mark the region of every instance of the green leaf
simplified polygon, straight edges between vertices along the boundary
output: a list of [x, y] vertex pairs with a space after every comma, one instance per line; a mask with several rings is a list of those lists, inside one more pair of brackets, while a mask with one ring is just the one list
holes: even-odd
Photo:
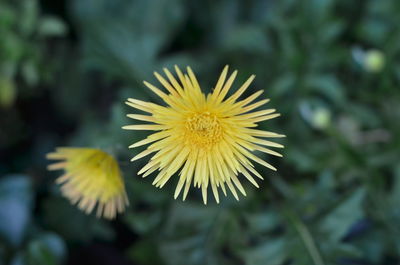
[[163, 263], [157, 251], [157, 247], [156, 243], [151, 241], [152, 240], [141, 240], [136, 243], [130, 247], [128, 249], [126, 252], [127, 256], [133, 261], [140, 264], [147, 265], [163, 264]]
[[[367, 260], [373, 264], [380, 264], [385, 254], [385, 251], [388, 247], [388, 240], [390, 237], [387, 230], [378, 229], [374, 229], [363, 234], [351, 242], [354, 247], [358, 249], [364, 259]], [[395, 240], [398, 241], [398, 235]]]
[[[17, 253], [11, 260], [9, 265], [27, 265], [26, 259], [25, 258], [23, 254], [21, 253]], [[2, 265], [3, 263], [2, 264], [0, 259], [0, 264]]]
[[138, 233], [142, 234], [150, 231], [160, 224], [162, 219], [161, 212], [159, 211], [149, 211], [147, 212], [137, 212], [129, 213], [125, 214], [123, 218], [126, 223], [131, 227], [131, 229]]
[[21, 175], [10, 175], [0, 180], [0, 236], [4, 237], [8, 242], [14, 246], [19, 246], [24, 238], [26, 229], [30, 219], [31, 215], [32, 192], [31, 181], [29, 177]]
[[[393, 203], [393, 206], [398, 205], [396, 206], [400, 205], [400, 165], [397, 165], [394, 170], [394, 182], [391, 189], [392, 191], [392, 193], [390, 195], [391, 202]], [[399, 217], [400, 215], [400, 210], [399, 212]], [[397, 207], [396, 208], [397, 210]]]
[[282, 97], [286, 95], [291, 92], [291, 90], [295, 88], [296, 86], [296, 80], [295, 76], [291, 73], [287, 73], [277, 78], [271, 85], [271, 93], [276, 97]]
[[171, 209], [166, 223], [163, 228], [163, 236], [159, 243], [161, 257], [170, 265], [201, 264], [219, 264], [214, 260], [217, 258], [216, 251], [216, 247], [218, 244], [217, 234], [220, 233], [227, 235], [225, 229], [229, 229], [226, 222], [224, 226], [220, 226], [218, 208], [210, 205], [206, 207], [200, 204], [195, 204], [188, 202], [182, 203], [176, 201]]
[[265, 53], [269, 51], [270, 45], [267, 38], [265, 33], [260, 28], [250, 25], [242, 25], [244, 26], [239, 26], [235, 28], [228, 34], [224, 40], [224, 48], [229, 51], [243, 52], [261, 54]]
[[66, 257], [67, 251], [66, 243], [64, 241], [60, 236], [54, 233], [46, 233], [39, 236], [38, 240], [49, 250], [59, 263]]
[[39, 234], [39, 236], [28, 243], [25, 250], [23, 252], [19, 253], [13, 258], [12, 265], [61, 265], [66, 256], [66, 245], [62, 238], [56, 234], [52, 233], [45, 233], [43, 234]]
[[29, 263], [29, 265], [57, 265], [58, 263], [56, 258], [51, 251], [43, 242], [36, 240], [31, 242], [28, 245], [27, 255], [27, 259]]
[[246, 265], [266, 265], [264, 264], [273, 265], [282, 265], [287, 258], [288, 251], [287, 250], [287, 244], [283, 238], [273, 239], [266, 238], [262, 244], [243, 252], [243, 256]]
[[94, 215], [87, 215], [78, 209], [64, 198], [54, 196], [49, 198], [44, 202], [43, 209], [46, 222], [48, 227], [67, 240], [84, 241], [90, 241], [93, 237], [101, 238], [105, 240], [111, 240], [114, 236], [114, 231], [110, 228], [108, 223], [102, 220], [97, 219]]
[[271, 230], [275, 228], [279, 223], [281, 221], [279, 217], [275, 212], [269, 211], [268, 212], [264, 212], [253, 214], [246, 215], [245, 217], [251, 230], [256, 233], [266, 232]]
[[[204, 259], [206, 255], [205, 250], [206, 246], [204, 246], [204, 237], [200, 234], [191, 236], [183, 239], [176, 239], [167, 243], [161, 244], [160, 248], [160, 252], [167, 264], [172, 265], [181, 265], [188, 264], [199, 265], [204, 264]], [[202, 245], [204, 247], [198, 247]]]
[[81, 26], [83, 40], [86, 47], [91, 47], [87, 49], [87, 62], [90, 67], [99, 67], [117, 76], [124, 78], [132, 84], [136, 86], [138, 82], [148, 77], [154, 67], [156, 57], [163, 47], [168, 44], [178, 27], [183, 21], [183, 10], [180, 0], [162, 0], [148, 1], [144, 0], [134, 1], [123, 1], [113, 1], [110, 9], [108, 1], [73, 1], [72, 9], [76, 19]]
[[39, 80], [39, 75], [37, 67], [33, 61], [28, 61], [24, 63], [23, 62], [21, 71], [25, 81], [28, 85], [29, 86], [34, 86], [38, 84]]
[[62, 36], [66, 34], [67, 32], [67, 26], [65, 25], [63, 21], [56, 17], [52, 16], [43, 16], [45, 17], [41, 17], [39, 23], [38, 28], [37, 30], [39, 35], [45, 37], [53, 37]]
[[313, 91], [315, 91], [319, 93], [333, 102], [338, 104], [344, 101], [344, 90], [343, 86], [335, 76], [331, 75], [321, 75], [319, 76], [314, 76], [308, 79], [307, 80], [307, 86]]
[[15, 23], [17, 15], [15, 11], [7, 4], [3, 2], [0, 4], [1, 8], [0, 9], [0, 25], [5, 27], [8, 28], [10, 27]]
[[0, 55], [2, 60], [6, 61], [10, 61], [12, 62], [20, 60], [25, 51], [25, 43], [23, 39], [23, 38], [14, 32], [4, 32], [6, 33], [2, 33], [0, 47], [0, 51], [1, 51]]
[[29, 37], [34, 31], [37, 25], [37, 21], [39, 14], [39, 10], [38, 1], [34, 0], [22, 0], [18, 2], [20, 6], [19, 12], [20, 10], [19, 17], [19, 24], [20, 32], [21, 32], [23, 36]]
[[339, 203], [336, 208], [326, 215], [321, 221], [319, 225], [321, 230], [322, 231], [327, 234], [329, 239], [337, 242], [341, 240], [349, 230], [354, 223], [359, 220], [364, 216], [364, 212], [362, 206], [363, 201], [365, 196], [365, 188], [360, 188], [351, 192], [349, 197]]

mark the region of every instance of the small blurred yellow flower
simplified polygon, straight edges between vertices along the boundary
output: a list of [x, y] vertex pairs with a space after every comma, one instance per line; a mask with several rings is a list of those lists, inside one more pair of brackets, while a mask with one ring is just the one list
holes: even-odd
[[321, 107], [316, 109], [313, 114], [312, 121], [313, 126], [318, 129], [325, 129], [330, 125], [331, 121], [331, 113], [328, 109], [324, 108]]
[[279, 116], [274, 109], [268, 109], [251, 112], [270, 101], [263, 99], [254, 103], [254, 100], [262, 94], [261, 90], [242, 100], [238, 100], [254, 79], [254, 74], [235, 92], [230, 95], [228, 93], [237, 74], [236, 70], [227, 79], [228, 67], [225, 67], [212, 93], [207, 95], [203, 93], [195, 76], [189, 66], [187, 70], [187, 74], [183, 74], [179, 68], [175, 66], [176, 71], [179, 81], [166, 69], [163, 69], [169, 81], [155, 72], [155, 76], [168, 92], [167, 94], [148, 82], [143, 82], [147, 87], [164, 101], [169, 106], [163, 106], [135, 99], [129, 98], [126, 104], [141, 111], [149, 113], [151, 115], [133, 114], [127, 114], [130, 118], [151, 123], [125, 126], [122, 129], [133, 130], [144, 130], [157, 131], [146, 138], [129, 146], [133, 148], [152, 143], [148, 148], [130, 160], [136, 160], [151, 154], [155, 153], [148, 163], [138, 172], [145, 177], [155, 171], [159, 171], [152, 185], [162, 188], [174, 174], [179, 171], [179, 178], [174, 197], [178, 197], [184, 185], [183, 200], [187, 196], [191, 183], [201, 189], [204, 203], [207, 204], [207, 189], [210, 184], [215, 200], [219, 202], [218, 187], [226, 194], [225, 184], [238, 201], [238, 197], [235, 187], [244, 195], [246, 194], [238, 178], [240, 173], [258, 188], [257, 184], [252, 175], [264, 179], [254, 168], [253, 161], [273, 170], [277, 169], [251, 152], [258, 151], [277, 156], [281, 154], [263, 146], [281, 148], [282, 145], [260, 138], [269, 138], [284, 137], [284, 135], [257, 129], [257, 123], [275, 118]]
[[368, 51], [367, 51], [364, 56], [364, 66], [367, 71], [377, 73], [375, 72], [380, 72], [383, 68], [385, 64], [385, 56], [383, 52], [379, 50], [373, 49]]
[[74, 204], [78, 203], [79, 208], [89, 214], [97, 204], [97, 216], [111, 219], [115, 218], [117, 212], [122, 213], [125, 209], [125, 205], [129, 205], [124, 184], [119, 167], [115, 159], [110, 155], [99, 149], [87, 148], [57, 148], [56, 152], [47, 154], [47, 158], [53, 160], [64, 160], [48, 166], [48, 170], [53, 170], [64, 169], [65, 173], [61, 177], [57, 178], [56, 183], [61, 185], [61, 193]]

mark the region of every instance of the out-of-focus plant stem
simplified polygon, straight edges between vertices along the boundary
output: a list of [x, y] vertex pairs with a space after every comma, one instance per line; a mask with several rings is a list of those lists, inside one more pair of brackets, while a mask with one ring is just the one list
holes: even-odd
[[325, 265], [325, 264], [319, 250], [318, 249], [313, 237], [306, 225], [290, 206], [291, 205], [290, 201], [292, 200], [293, 196], [292, 197], [293, 192], [292, 192], [290, 187], [283, 178], [269, 178], [269, 179], [273, 186], [276, 191], [282, 195], [286, 201], [283, 213], [286, 218], [293, 226], [298, 233], [308, 252], [315, 265]]

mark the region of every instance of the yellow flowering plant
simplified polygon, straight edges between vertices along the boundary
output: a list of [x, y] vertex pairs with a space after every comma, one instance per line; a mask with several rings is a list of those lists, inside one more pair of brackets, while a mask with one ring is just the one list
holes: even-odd
[[[274, 166], [252, 153], [258, 151], [279, 157], [283, 156], [270, 148], [282, 148], [284, 146], [264, 138], [281, 138], [285, 135], [257, 129], [258, 123], [281, 116], [272, 109], [255, 110], [268, 103], [269, 99], [256, 100], [263, 93], [262, 89], [243, 99], [240, 98], [256, 77], [251, 75], [238, 90], [229, 95], [230, 90], [237, 74], [235, 70], [228, 78], [228, 65], [224, 68], [212, 92], [206, 95], [202, 90], [190, 66], [185, 74], [175, 65], [177, 79], [168, 69], [164, 69], [167, 79], [155, 72], [155, 76], [167, 91], [165, 92], [144, 80], [145, 85], [165, 102], [166, 106], [131, 98], [125, 104], [150, 115], [138, 114], [128, 114], [127, 117], [146, 123], [123, 126], [127, 130], [143, 130], [156, 132], [128, 147], [133, 148], [149, 145], [146, 149], [133, 157], [131, 162], [152, 154], [149, 162], [137, 173], [145, 177], [157, 171], [153, 184], [161, 189], [174, 175], [178, 175], [179, 179], [173, 198], [177, 199], [183, 188], [183, 200], [185, 200], [192, 185], [201, 189], [204, 204], [207, 204], [207, 191], [210, 186], [217, 204], [220, 200], [218, 188], [227, 196], [227, 187], [235, 198], [239, 200], [237, 190], [246, 197], [246, 193], [239, 179], [243, 176], [255, 186], [259, 187], [254, 177], [263, 179], [262, 175], [256, 171], [254, 162], [276, 171]], [[48, 159], [63, 161], [48, 166], [49, 170], [64, 169], [65, 173], [55, 181], [61, 185], [62, 194], [86, 213], [91, 213], [97, 204], [97, 216], [113, 219], [118, 212], [123, 212], [128, 202], [124, 184], [118, 164], [112, 156], [99, 149], [87, 148], [58, 148], [55, 152], [47, 155]]]

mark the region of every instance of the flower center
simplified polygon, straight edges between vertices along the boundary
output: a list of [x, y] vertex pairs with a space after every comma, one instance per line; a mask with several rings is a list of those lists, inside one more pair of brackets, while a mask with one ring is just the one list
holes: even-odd
[[208, 112], [201, 113], [197, 113], [189, 117], [186, 122], [185, 129], [185, 137], [188, 145], [194, 145], [199, 148], [208, 148], [220, 140], [222, 136], [222, 129], [220, 123], [218, 119], [215, 115]]

